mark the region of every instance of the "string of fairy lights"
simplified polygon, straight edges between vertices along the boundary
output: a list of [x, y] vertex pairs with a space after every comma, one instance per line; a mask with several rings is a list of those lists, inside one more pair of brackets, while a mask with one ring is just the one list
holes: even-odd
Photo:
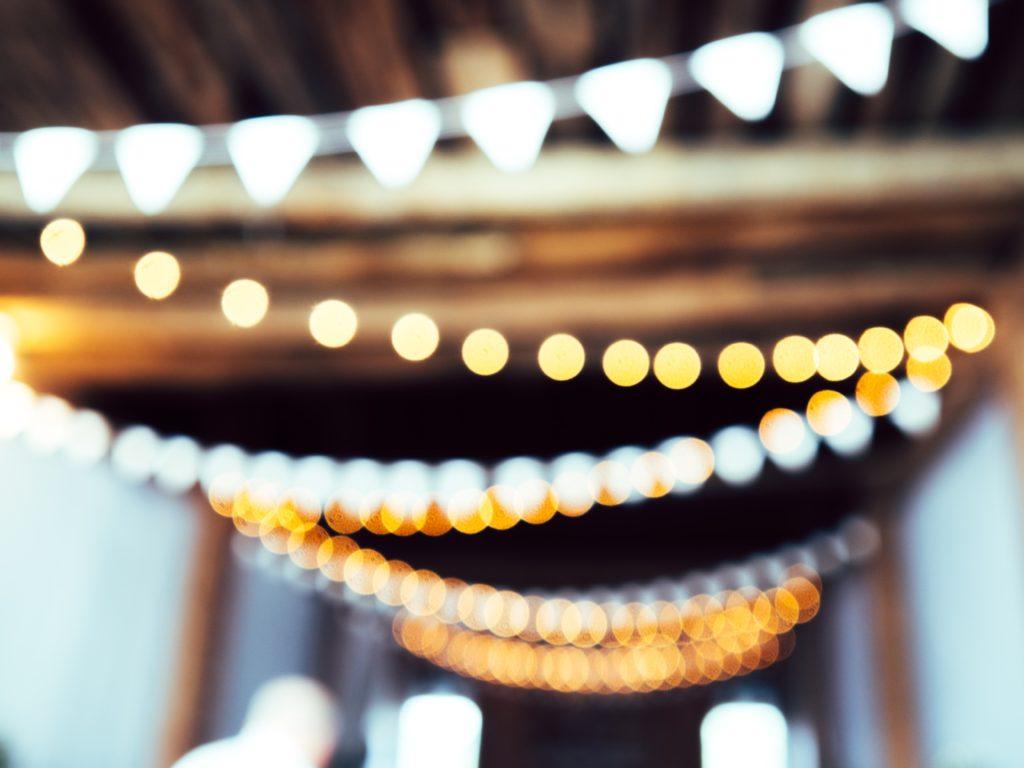
[[[785, 382], [801, 383], [816, 375], [828, 382], [840, 382], [853, 376], [861, 367], [866, 371], [857, 384], [858, 400], [881, 415], [896, 392], [896, 382], [889, 374], [906, 359], [907, 377], [921, 389], [938, 389], [947, 382], [953, 369], [946, 352], [950, 346], [971, 354], [985, 349], [994, 338], [995, 324], [988, 312], [977, 305], [960, 302], [949, 307], [943, 319], [920, 314], [910, 319], [901, 333], [883, 326], [869, 327], [856, 339], [841, 333], [828, 333], [815, 340], [799, 335], [786, 336], [773, 345], [768, 361], [759, 346], [746, 341], [733, 342], [721, 349], [714, 363], [722, 382], [735, 389], [751, 388], [764, 378], [769, 362], [777, 375]], [[699, 351], [688, 343], [673, 340], [659, 347], [652, 356], [644, 345], [634, 339], [619, 339], [606, 346], [599, 360], [607, 380], [620, 387], [636, 386], [651, 375], [666, 388], [682, 391], [697, 382], [705, 367]], [[331, 298], [316, 304], [309, 312], [309, 333], [315, 342], [329, 349], [342, 349], [356, 337], [359, 325], [357, 310], [341, 299]], [[420, 362], [430, 358], [438, 348], [442, 337], [437, 323], [423, 312], [410, 312], [395, 320], [389, 337], [395, 353], [405, 361]], [[267, 287], [252, 278], [239, 278], [224, 287], [220, 308], [230, 324], [243, 329], [257, 327], [271, 307]], [[539, 369], [549, 379], [562, 382], [578, 377], [589, 357], [583, 343], [570, 333], [556, 332], [542, 340], [535, 355]], [[483, 377], [502, 372], [510, 358], [510, 344], [499, 330], [483, 327], [469, 332], [461, 344], [461, 357], [468, 370]], [[166, 300], [176, 291], [182, 275], [179, 259], [162, 250], [144, 254], [133, 268], [137, 290], [152, 300]], [[43, 255], [58, 267], [71, 265], [85, 252], [85, 231], [76, 220], [60, 219], [48, 223], [39, 236]]]

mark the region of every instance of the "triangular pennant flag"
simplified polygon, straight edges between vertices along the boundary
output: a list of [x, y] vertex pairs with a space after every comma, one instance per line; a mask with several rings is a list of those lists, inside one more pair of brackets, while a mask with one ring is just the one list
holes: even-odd
[[350, 115], [346, 127], [349, 141], [366, 166], [381, 184], [388, 187], [400, 187], [411, 183], [419, 174], [438, 138], [441, 126], [440, 110], [432, 102], [421, 99], [413, 99], [391, 104], [358, 109]]
[[137, 208], [147, 215], [157, 214], [166, 208], [198, 161], [203, 148], [203, 134], [197, 127], [183, 124], [168, 123], [136, 125], [118, 132], [114, 147], [116, 160], [129, 195]]
[[292, 115], [281, 115], [248, 119], [235, 124], [227, 132], [227, 146], [231, 159], [242, 182], [252, 199], [261, 206], [271, 206], [283, 199], [311, 158], [319, 143], [319, 132], [315, 124], [308, 118]]
[[521, 82], [489, 88], [471, 93], [464, 98], [461, 111], [462, 121], [468, 133], [496, 167], [508, 173], [528, 170], [535, 162], [555, 113], [555, 99], [550, 87], [539, 82]]
[[17, 136], [12, 147], [15, 167], [25, 201], [29, 208], [38, 213], [44, 213], [54, 209], [82, 174], [92, 165], [98, 150], [98, 139], [95, 133], [86, 129], [67, 127], [46, 127], [27, 131]]
[[696, 81], [739, 117], [751, 121], [763, 119], [770, 113], [775, 103], [785, 57], [783, 46], [775, 36], [765, 33], [749, 33], [725, 39], [702, 46], [693, 53], [689, 61], [690, 71]]
[[900, 7], [901, 14], [908, 24], [933, 39], [958, 57], [965, 59], [975, 59], [984, 52], [988, 44], [989, 0], [902, 0]]
[[647, 152], [656, 143], [672, 86], [671, 72], [664, 62], [654, 59], [637, 59], [594, 69], [580, 76], [575, 86], [575, 97], [584, 110], [593, 118], [620, 149], [633, 153]]
[[803, 46], [849, 88], [863, 95], [874, 95], [882, 89], [887, 79], [894, 29], [892, 13], [879, 3], [861, 3], [822, 13], [807, 20], [799, 27], [799, 39]]

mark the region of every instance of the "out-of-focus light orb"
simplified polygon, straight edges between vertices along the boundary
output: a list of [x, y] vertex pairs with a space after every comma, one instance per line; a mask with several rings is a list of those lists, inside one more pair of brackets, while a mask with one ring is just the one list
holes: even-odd
[[899, 384], [890, 373], [877, 373], [869, 371], [861, 376], [856, 386], [855, 395], [858, 405], [868, 416], [877, 417], [891, 413], [899, 402], [900, 392]]
[[851, 409], [851, 418], [846, 427], [836, 434], [827, 436], [825, 440], [831, 449], [842, 456], [852, 457], [862, 455], [867, 449], [874, 434], [874, 420], [866, 415], [859, 409]]
[[0, 439], [11, 439], [22, 433], [27, 427], [31, 418], [36, 397], [32, 389], [21, 382], [12, 381], [5, 383], [0, 382]]
[[812, 395], [807, 406], [807, 420], [813, 430], [820, 435], [826, 436], [838, 434], [849, 424], [852, 417], [852, 408], [848, 399], [840, 393], [833, 390], [822, 390]]
[[911, 319], [905, 328], [903, 338], [907, 353], [910, 357], [923, 362], [929, 362], [935, 360], [945, 353], [949, 343], [949, 334], [943, 322], [934, 317], [922, 315]]
[[602, 359], [602, 367], [608, 379], [618, 386], [627, 387], [636, 385], [646, 377], [650, 367], [650, 360], [646, 349], [637, 341], [629, 339], [624, 339], [613, 342], [606, 350]]
[[86, 243], [86, 235], [82, 226], [77, 220], [66, 218], [59, 218], [50, 222], [43, 228], [39, 239], [40, 247], [44, 256], [51, 262], [59, 266], [67, 266], [75, 262], [83, 253]]
[[769, 451], [769, 456], [775, 465], [788, 472], [799, 471], [807, 468], [814, 460], [817, 454], [819, 442], [817, 435], [807, 429], [805, 420], [799, 416], [802, 430], [802, 437], [794, 448], [785, 452]]
[[221, 298], [221, 305], [223, 313], [230, 323], [241, 328], [250, 328], [260, 323], [266, 315], [269, 305], [269, 296], [265, 287], [255, 280], [244, 278], [233, 281], [225, 288]]
[[178, 260], [170, 253], [159, 251], [153, 251], [142, 256], [137, 262], [134, 268], [134, 279], [137, 287], [142, 294], [153, 300], [161, 300], [170, 296], [178, 287], [181, 276], [181, 270]]
[[915, 357], [910, 358], [907, 362], [906, 369], [907, 377], [911, 384], [918, 389], [927, 392], [933, 392], [939, 390], [947, 384], [952, 374], [952, 365], [948, 356], [943, 354], [938, 357], [928, 361], [923, 361]]
[[311, 311], [309, 318], [309, 330], [314, 340], [323, 346], [334, 349], [347, 345], [355, 336], [358, 326], [358, 318], [352, 307], [345, 302], [337, 299], [328, 299], [315, 305]]
[[421, 313], [409, 313], [398, 319], [393, 326], [391, 335], [392, 345], [399, 356], [409, 361], [416, 362], [429, 358], [437, 349], [440, 337], [437, 325], [430, 317]]
[[672, 342], [661, 347], [654, 357], [653, 366], [654, 373], [659, 382], [665, 387], [676, 390], [684, 389], [694, 384], [701, 372], [701, 362], [698, 352], [690, 345], [679, 342]]
[[472, 331], [465, 339], [462, 348], [462, 357], [465, 364], [470, 371], [482, 376], [492, 375], [503, 369], [509, 359], [509, 346], [504, 336], [498, 331], [486, 327]]
[[806, 436], [806, 428], [803, 420], [800, 415], [789, 409], [783, 408], [776, 408], [765, 413], [759, 425], [759, 436], [764, 447], [771, 453], [788, 453], [797, 449]]
[[585, 360], [585, 352], [582, 344], [573, 336], [563, 333], [557, 333], [544, 340], [539, 349], [538, 356], [538, 362], [543, 374], [556, 381], [567, 381], [578, 375], [584, 366]]
[[933, 430], [938, 423], [941, 412], [941, 401], [939, 395], [935, 392], [922, 391], [911, 384], [907, 379], [900, 381], [901, 393], [900, 402], [894, 411], [890, 414], [890, 418], [897, 427], [906, 433], [913, 435], [921, 435]]
[[745, 485], [755, 480], [762, 470], [765, 459], [764, 451], [756, 433], [747, 426], [731, 426], [721, 430], [710, 440], [715, 457], [715, 472], [726, 482], [733, 485]]
[[798, 383], [808, 380], [816, 373], [818, 364], [817, 348], [811, 339], [797, 335], [790, 335], [777, 342], [773, 350], [772, 363], [776, 372], [785, 382]]
[[0, 335], [0, 383], [9, 382], [12, 378], [16, 368], [16, 359], [13, 344]]
[[860, 357], [857, 344], [850, 337], [837, 333], [832, 333], [822, 337], [817, 341], [816, 346], [818, 357], [818, 373], [828, 381], [840, 381], [850, 377], [856, 371], [860, 361]]
[[711, 446], [703, 440], [692, 437], [683, 437], [670, 440], [659, 447], [659, 451], [669, 456], [677, 481], [675, 490], [685, 492], [700, 486], [712, 475], [715, 465], [715, 455]]
[[982, 308], [968, 303], [955, 303], [947, 310], [944, 320], [951, 344], [961, 351], [972, 353], [980, 351], [987, 347], [993, 340], [995, 333], [995, 324], [990, 314]]
[[858, 347], [861, 363], [867, 371], [878, 374], [888, 373], [897, 367], [903, 359], [904, 351], [903, 342], [899, 334], [889, 328], [879, 326], [867, 329], [861, 335], [858, 342]]
[[765, 367], [765, 362], [762, 354], [758, 348], [752, 344], [745, 342], [735, 342], [725, 347], [721, 352], [718, 358], [718, 368], [720, 376], [728, 386], [739, 389], [749, 388], [757, 383], [763, 375]]

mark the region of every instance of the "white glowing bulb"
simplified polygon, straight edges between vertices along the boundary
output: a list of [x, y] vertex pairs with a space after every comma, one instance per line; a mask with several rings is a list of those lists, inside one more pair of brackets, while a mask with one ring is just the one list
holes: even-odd
[[465, 97], [461, 111], [462, 121], [468, 133], [496, 167], [507, 172], [519, 172], [529, 169], [535, 162], [555, 113], [555, 99], [550, 87], [539, 82], [519, 82], [476, 91]]
[[788, 732], [786, 719], [779, 709], [770, 704], [750, 702], [733, 702], [716, 705], [707, 714], [700, 725], [701, 763], [702, 768], [734, 768], [738, 766], [756, 766], [760, 768], [785, 768], [788, 764]]
[[478, 706], [467, 697], [451, 694], [430, 694], [411, 697], [402, 704], [399, 714], [396, 764], [398, 768], [474, 768], [478, 767], [482, 724], [482, 715]]
[[759, 476], [765, 461], [765, 453], [757, 434], [754, 430], [744, 426], [731, 426], [720, 430], [710, 441], [715, 457], [715, 472], [722, 480], [731, 485], [744, 485], [752, 482]]
[[784, 452], [769, 452], [769, 456], [775, 465], [781, 469], [788, 472], [800, 471], [807, 468], [815, 459], [819, 445], [819, 438], [810, 430], [805, 428], [794, 448]]
[[696, 50], [688, 61], [693, 78], [740, 118], [751, 121], [764, 119], [773, 110], [784, 63], [784, 49], [777, 37], [764, 33], [750, 33], [713, 42]]
[[63, 127], [48, 127], [30, 130], [21, 134], [15, 139], [13, 147], [14, 164], [24, 199], [29, 208], [38, 213], [44, 213], [54, 209], [82, 174], [92, 165], [98, 150], [98, 138], [92, 131], [79, 128]]
[[852, 457], [862, 455], [867, 449], [872, 439], [874, 431], [874, 421], [858, 408], [852, 408], [850, 421], [841, 431], [833, 435], [828, 435], [825, 439], [831, 449], [842, 456]]
[[437, 140], [441, 126], [440, 110], [432, 102], [421, 99], [412, 99], [396, 103], [359, 109], [351, 114], [346, 125], [348, 138], [356, 152], [377, 180], [386, 187], [400, 187], [409, 184], [418, 176]]
[[892, 422], [905, 433], [916, 436], [925, 434], [933, 430], [937, 426], [941, 413], [941, 399], [938, 392], [924, 392], [911, 385], [907, 379], [901, 379], [900, 384], [901, 393], [899, 403], [889, 416]]
[[988, 46], [988, 30], [989, 0], [902, 0], [900, 7], [901, 14], [908, 24], [934, 40], [960, 58], [973, 59], [981, 55]]
[[118, 132], [114, 147], [116, 160], [129, 195], [137, 208], [145, 214], [152, 215], [164, 210], [174, 197], [198, 161], [203, 148], [203, 133], [195, 126], [173, 123], [136, 125]]
[[641, 153], [650, 150], [656, 142], [660, 131], [666, 105], [672, 86], [672, 77], [669, 68], [664, 62], [654, 59], [637, 59], [598, 68], [585, 73], [577, 80], [574, 93], [578, 102], [621, 150], [632, 153]]
[[872, 95], [879, 92], [887, 80], [894, 29], [892, 13], [880, 3], [862, 3], [836, 9], [811, 17], [799, 27], [799, 38], [803, 46], [849, 88], [863, 95]]
[[231, 159], [242, 182], [250, 196], [259, 206], [270, 207], [283, 199], [311, 158], [319, 143], [319, 133], [315, 124], [307, 118], [293, 115], [280, 115], [244, 120], [233, 125], [227, 133], [227, 145]]

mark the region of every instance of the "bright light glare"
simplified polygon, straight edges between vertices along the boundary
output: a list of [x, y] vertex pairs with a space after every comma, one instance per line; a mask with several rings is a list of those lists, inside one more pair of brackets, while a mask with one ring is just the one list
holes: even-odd
[[695, 80], [738, 116], [747, 121], [761, 120], [767, 116], [774, 107], [784, 61], [784, 49], [777, 37], [769, 34], [756, 32], [720, 40], [703, 46], [694, 52], [689, 61], [690, 70]]
[[637, 59], [598, 68], [585, 73], [577, 80], [574, 92], [578, 102], [621, 150], [632, 153], [642, 153], [650, 150], [657, 141], [672, 83], [671, 73], [667, 65], [655, 59]]
[[977, 59], [985, 50], [988, 43], [988, 28], [989, 0], [901, 0], [900, 11], [907, 23], [934, 40], [958, 57], [965, 59]]
[[721, 352], [718, 358], [718, 368], [720, 376], [728, 386], [739, 389], [749, 388], [757, 383], [763, 375], [765, 367], [764, 359], [759, 349], [752, 344], [745, 342], [735, 342], [725, 347]]
[[653, 365], [654, 373], [660, 383], [665, 387], [676, 390], [684, 389], [692, 385], [700, 375], [701, 369], [701, 362], [698, 352], [690, 345], [679, 342], [672, 342], [665, 345], [656, 353]]
[[544, 374], [555, 381], [564, 381], [572, 379], [579, 374], [585, 364], [585, 352], [581, 343], [573, 336], [560, 332], [549, 337], [541, 344], [538, 354], [538, 363]]
[[83, 253], [86, 243], [86, 234], [80, 223], [73, 219], [62, 218], [53, 220], [46, 225], [41, 232], [39, 242], [43, 254], [50, 262], [59, 266], [67, 266], [75, 262]]
[[316, 342], [328, 348], [341, 348], [350, 342], [356, 334], [358, 323], [357, 315], [350, 305], [340, 300], [334, 299], [319, 302], [310, 313], [309, 322], [310, 333]]
[[154, 300], [161, 300], [170, 296], [178, 287], [181, 275], [180, 265], [175, 257], [170, 253], [155, 251], [146, 254], [137, 261], [134, 270], [134, 276], [135, 282], [140, 292], [147, 297]]
[[223, 292], [221, 302], [222, 310], [226, 318], [234, 325], [244, 328], [250, 328], [262, 321], [269, 307], [269, 295], [263, 285], [253, 279], [238, 279], [229, 284]]
[[715, 473], [730, 485], [745, 485], [755, 480], [762, 470], [765, 459], [765, 454], [756, 432], [746, 426], [731, 426], [721, 430], [710, 440], [715, 458]]
[[499, 372], [505, 365], [509, 356], [509, 349], [507, 341], [501, 333], [492, 329], [483, 328], [472, 331], [466, 338], [462, 347], [462, 357], [467, 368], [478, 375], [487, 376]]
[[377, 180], [385, 187], [400, 187], [411, 183], [420, 172], [436, 142], [441, 128], [440, 111], [434, 103], [422, 99], [412, 99], [392, 104], [362, 108], [352, 113], [347, 122], [347, 135], [354, 149]]
[[787, 747], [788, 736], [786, 719], [779, 709], [769, 703], [733, 702], [714, 706], [703, 719], [700, 730], [702, 768], [736, 768], [743, 765], [752, 768], [786, 768], [788, 760]]
[[478, 768], [483, 715], [478, 706], [467, 697], [450, 694], [430, 694], [411, 697], [402, 704], [399, 714], [396, 768]]
[[884, 87], [888, 74], [890, 54], [894, 32], [894, 23], [891, 12], [880, 3], [861, 3], [821, 13], [805, 21], [799, 28], [799, 38], [805, 48], [849, 88], [863, 95], [874, 95]]
[[45, 213], [55, 208], [78, 179], [92, 165], [98, 150], [98, 139], [93, 132], [81, 128], [61, 127], [49, 127], [30, 130], [19, 134], [12, 145], [15, 168], [25, 201], [29, 208], [38, 213]]
[[415, 362], [425, 360], [433, 354], [439, 343], [439, 331], [437, 326], [431, 318], [421, 313], [411, 313], [398, 318], [393, 327], [391, 337], [393, 346], [397, 353], [404, 359]]
[[602, 367], [608, 379], [618, 386], [627, 387], [634, 386], [644, 379], [649, 371], [650, 361], [647, 351], [640, 343], [630, 339], [624, 339], [613, 342], [606, 350], [602, 359]]
[[536, 160], [555, 113], [555, 100], [550, 87], [539, 82], [521, 82], [484, 89], [467, 95], [462, 103], [461, 118], [468, 133], [497, 168], [507, 172], [518, 172], [528, 170]]
[[166, 208], [198, 161], [203, 148], [203, 136], [201, 131], [193, 126], [175, 123], [134, 125], [119, 132], [115, 141], [115, 156], [128, 193], [136, 207], [145, 214], [150, 215], [158, 213]]
[[227, 148], [239, 177], [250, 196], [258, 205], [266, 207], [273, 206], [283, 199], [311, 158], [319, 143], [319, 133], [314, 123], [307, 118], [293, 115], [278, 115], [244, 120], [234, 124], [227, 133]]

